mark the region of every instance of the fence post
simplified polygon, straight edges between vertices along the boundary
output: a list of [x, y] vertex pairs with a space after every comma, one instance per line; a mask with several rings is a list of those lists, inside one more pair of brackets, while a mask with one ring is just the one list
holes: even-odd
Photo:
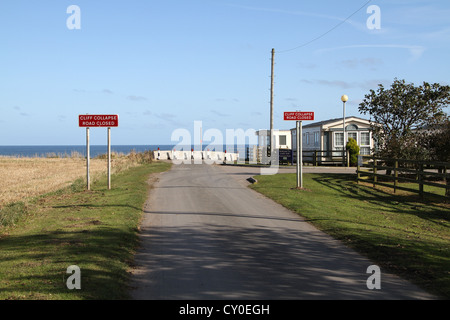
[[424, 194], [424, 188], [423, 179], [424, 167], [423, 162], [420, 162], [419, 175], [418, 173], [419, 183], [419, 193], [421, 198], [423, 198]]
[[377, 160], [374, 154], [373, 159], [373, 188], [377, 187], [376, 186], [377, 180], [377, 175], [376, 177], [377, 171]]
[[396, 193], [398, 184], [398, 160], [395, 160], [394, 167], [394, 193]]
[[446, 187], [445, 192], [445, 196], [450, 198], [450, 180], [447, 176], [447, 166], [444, 166], [444, 180]]
[[350, 167], [350, 151], [348, 150], [346, 150], [346, 166], [349, 167]]
[[317, 166], [317, 150], [314, 150], [314, 153], [313, 166]]
[[358, 156], [357, 169], [357, 184], [359, 184], [360, 180], [360, 157], [362, 156]]

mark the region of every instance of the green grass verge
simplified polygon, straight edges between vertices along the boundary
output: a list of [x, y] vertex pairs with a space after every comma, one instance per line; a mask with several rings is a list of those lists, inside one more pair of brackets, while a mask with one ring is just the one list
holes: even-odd
[[254, 177], [259, 181], [251, 187], [286, 207], [296, 212], [320, 229], [345, 243], [378, 264], [383, 269], [397, 274], [415, 283], [426, 290], [446, 299], [450, 298], [450, 206], [441, 199], [437, 200], [422, 200], [416, 195], [404, 193], [393, 195], [391, 190], [379, 188], [375, 189], [367, 185], [357, 185], [354, 175], [334, 174], [304, 174], [304, 190], [296, 189], [296, 174], [280, 174], [272, 176], [262, 176]]
[[[112, 177], [112, 190], [107, 190], [106, 178], [102, 178], [92, 184], [91, 191], [85, 191], [82, 180], [77, 181], [70, 187], [34, 200], [27, 206], [26, 214], [19, 218], [13, 226], [7, 226], [0, 229], [0, 299], [53, 299], [66, 300], [103, 299], [127, 299], [129, 275], [128, 271], [139, 241], [138, 229], [149, 187], [147, 181], [149, 174], [168, 170], [171, 164], [163, 163], [152, 163], [129, 169]], [[69, 290], [65, 284], [70, 275], [65, 272], [70, 265], [77, 265], [81, 270], [81, 290]], [[17, 204], [12, 210], [23, 208], [24, 204]]]
[[15, 224], [22, 216], [28, 212], [28, 208], [24, 202], [14, 202], [16, 203], [12, 203], [8, 204], [2, 208], [0, 208], [0, 227], [5, 226], [11, 226]]

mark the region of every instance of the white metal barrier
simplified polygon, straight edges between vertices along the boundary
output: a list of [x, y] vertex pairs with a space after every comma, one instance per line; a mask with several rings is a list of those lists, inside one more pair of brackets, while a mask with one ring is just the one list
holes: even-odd
[[154, 159], [159, 160], [182, 160], [187, 161], [192, 160], [215, 161], [228, 161], [232, 162], [238, 160], [238, 153], [233, 153], [210, 151], [187, 151], [183, 150], [179, 151], [175, 150], [157, 150], [153, 151], [153, 155]]

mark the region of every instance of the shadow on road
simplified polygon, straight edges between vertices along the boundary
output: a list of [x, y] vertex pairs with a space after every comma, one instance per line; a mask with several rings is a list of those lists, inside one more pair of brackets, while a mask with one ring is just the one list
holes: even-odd
[[209, 225], [202, 228], [198, 226], [188, 227], [162, 227], [144, 231], [142, 235], [144, 250], [138, 253], [136, 257], [137, 268], [134, 273], [134, 286], [140, 286], [131, 292], [134, 299], [269, 299], [273, 300], [312, 299], [398, 299], [421, 298], [420, 294], [410, 290], [407, 284], [397, 279], [393, 281], [388, 277], [383, 279], [384, 290], [369, 290], [365, 282], [369, 276], [366, 272], [369, 262], [357, 255], [351, 254], [336, 242], [324, 242], [322, 235], [309, 232], [300, 232], [282, 228], [274, 230], [260, 226], [227, 228]]

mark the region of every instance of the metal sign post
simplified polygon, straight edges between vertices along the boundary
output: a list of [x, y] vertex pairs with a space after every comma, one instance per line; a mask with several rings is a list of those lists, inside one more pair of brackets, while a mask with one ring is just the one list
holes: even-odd
[[87, 190], [90, 190], [90, 145], [89, 127], [107, 127], [107, 175], [108, 175], [107, 179], [108, 189], [111, 190], [111, 127], [118, 127], [118, 115], [91, 115], [87, 114], [85, 115], [79, 115], [79, 127], [86, 127], [86, 132], [87, 166]]
[[297, 184], [297, 188], [302, 189], [303, 187], [303, 158], [302, 151], [303, 147], [302, 136], [302, 121], [305, 120], [309, 121], [314, 119], [314, 112], [284, 112], [284, 121], [296, 121], [296, 164]]
[[296, 157], [297, 161], [296, 162], [297, 182], [297, 188], [303, 188], [303, 172], [302, 141], [302, 121], [296, 121], [296, 133], [297, 137], [296, 142], [297, 143], [296, 148], [296, 153], [297, 153]]
[[107, 135], [108, 155], [107, 154], [108, 162], [108, 190], [112, 189], [111, 188], [111, 129], [112, 128], [108, 127]]
[[88, 126], [86, 129], [86, 153], [87, 175], [87, 190], [90, 190], [90, 138], [89, 133], [90, 135], [89, 128]]

